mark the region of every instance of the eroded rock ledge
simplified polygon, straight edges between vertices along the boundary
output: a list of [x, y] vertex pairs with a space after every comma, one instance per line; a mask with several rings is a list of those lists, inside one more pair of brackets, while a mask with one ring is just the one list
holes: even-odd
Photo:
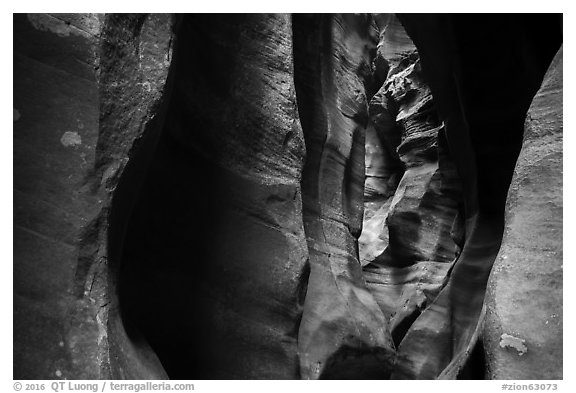
[[[24, 310], [38, 310], [57, 341], [30, 340], [25, 334], [15, 337], [15, 378], [348, 379], [562, 378], [562, 351], [562, 94], [561, 17], [554, 15], [194, 15], [16, 16], [18, 31], [48, 42], [81, 61], [62, 62], [20, 40], [21, 54], [15, 55], [15, 160], [16, 188], [15, 249], [15, 327], [31, 324]], [[57, 91], [63, 102], [78, 100], [78, 88], [84, 86], [83, 105], [90, 110], [74, 130], [56, 116], [49, 117], [48, 132], [39, 140], [43, 110], [33, 115], [30, 74], [53, 67], [76, 77], [58, 87], [40, 85], [47, 95]], [[54, 281], [46, 291], [33, 284], [34, 265], [46, 260], [47, 271], [75, 271]], [[56, 360], [30, 368], [23, 365], [36, 353]], [[35, 154], [49, 166], [28, 164], [23, 154]], [[62, 324], [49, 314], [53, 311], [68, 323]], [[51, 233], [45, 228], [60, 224], [62, 229]]]

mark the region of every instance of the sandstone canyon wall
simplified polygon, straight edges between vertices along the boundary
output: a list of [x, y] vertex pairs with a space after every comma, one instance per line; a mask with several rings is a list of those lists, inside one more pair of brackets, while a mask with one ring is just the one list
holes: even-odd
[[502, 244], [488, 283], [486, 324], [484, 331], [490, 378], [499, 379], [562, 379], [562, 369], [560, 361], [563, 351], [562, 326], [563, 322], [562, 293], [563, 266], [562, 239], [562, 176], [563, 172], [562, 155], [562, 135], [563, 125], [562, 112], [563, 50], [561, 46], [548, 70], [541, 87], [533, 100], [527, 115], [522, 149], [518, 159], [507, 199], [506, 210], [506, 224]]
[[562, 49], [561, 17], [554, 15], [455, 15], [321, 14], [163, 15], [15, 14], [14, 163], [14, 378], [213, 379], [351, 379], [562, 378]]
[[[111, 200], [119, 180], [132, 155], [134, 142], [145, 133], [152, 118], [156, 117], [157, 103], [161, 99], [170, 58], [171, 16], [153, 15], [107, 16], [96, 14], [14, 14], [15, 47], [14, 105], [14, 377], [26, 379], [84, 379], [120, 377], [149, 378], [166, 376], [152, 352], [136, 350], [118, 324], [114, 270], [109, 262], [108, 233], [114, 231], [110, 225]], [[132, 372], [124, 373], [121, 366], [109, 366], [115, 361], [128, 363]], [[122, 349], [116, 352], [110, 350], [109, 339]]]
[[14, 314], [14, 376], [48, 379], [63, 377], [97, 378], [100, 374], [92, 368], [99, 356], [98, 309], [83, 294], [85, 285], [76, 279], [76, 270], [79, 263], [83, 229], [99, 214], [102, 197], [93, 191], [94, 187], [89, 175], [93, 171], [99, 131], [98, 84], [95, 72], [98, 62], [98, 47], [102, 15], [15, 15], [14, 19], [14, 121], [13, 125], [14, 179], [13, 187], [14, 207]]

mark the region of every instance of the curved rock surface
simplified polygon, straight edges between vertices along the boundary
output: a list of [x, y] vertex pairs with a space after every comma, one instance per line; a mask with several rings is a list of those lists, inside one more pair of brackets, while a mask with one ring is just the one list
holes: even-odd
[[305, 229], [308, 243], [310, 271], [303, 315], [298, 336], [301, 361], [301, 376], [306, 379], [327, 378], [385, 378], [389, 368], [381, 365], [390, 364], [393, 346], [385, 317], [371, 294], [366, 287], [358, 257], [357, 239], [362, 227], [365, 128], [367, 115], [367, 103], [361, 71], [370, 65], [370, 47], [375, 45], [371, 19], [361, 15], [302, 15], [294, 16], [295, 76], [299, 112], [306, 143], [307, 154], [302, 181]]
[[[521, 145], [525, 115], [553, 56], [562, 41], [557, 16], [488, 15], [491, 27], [486, 33], [486, 18], [476, 15], [411, 15], [400, 17], [420, 53], [425, 74], [445, 124], [447, 141], [463, 184], [465, 229], [463, 249], [456, 260], [448, 281], [434, 302], [412, 325], [399, 349], [399, 370], [393, 377], [408, 378], [455, 378], [468, 372], [465, 367], [479, 337], [483, 321], [483, 306], [487, 280], [499, 248], [503, 231], [505, 202], [514, 167]], [[499, 66], [480, 61], [487, 52], [499, 59]], [[536, 34], [531, 27], [535, 22], [545, 27], [542, 34]], [[502, 41], [503, 36], [516, 38], [512, 48]], [[502, 66], [515, 71], [505, 74], [501, 72]], [[428, 342], [425, 352], [421, 352], [421, 342]], [[493, 85], [508, 87], [504, 89], [493, 89]]]
[[303, 224], [300, 180], [304, 156], [304, 141], [297, 112], [292, 59], [292, 31], [289, 15], [187, 15], [179, 17], [172, 72], [175, 80], [160, 140], [143, 189], [131, 220], [122, 261], [120, 301], [126, 311], [126, 316], [142, 333], [157, 354], [170, 377], [184, 379], [292, 379], [298, 377], [297, 334], [307, 276], [305, 265], [308, 255]]
[[448, 273], [459, 249], [451, 235], [452, 228], [463, 224], [456, 220], [461, 197], [460, 184], [456, 170], [447, 150], [443, 125], [438, 117], [430, 90], [423, 78], [418, 52], [397, 18], [391, 14], [380, 27], [381, 34], [375, 65], [389, 71], [383, 85], [371, 101], [369, 134], [376, 135], [367, 141], [365, 209], [364, 225], [359, 244], [365, 278], [380, 307], [390, 322], [391, 332], [396, 345], [400, 344], [409, 326], [434, 299], [447, 280]]
[[[563, 279], [562, 224], [563, 202], [562, 194], [563, 160], [563, 99], [563, 51], [561, 47], [549, 68], [540, 89], [532, 102], [526, 119], [523, 145], [515, 169], [507, 200], [506, 211], [506, 223], [501, 247], [488, 284], [486, 325], [484, 331], [488, 377], [492, 379], [562, 379], [563, 328], [562, 285]], [[522, 345], [509, 345], [510, 338], [514, 339]]]
[[83, 14], [15, 14], [14, 163], [14, 378], [211, 379], [369, 379], [562, 378], [562, 327], [562, 196], [562, 49], [549, 66], [562, 41], [560, 16], [554, 15], [217, 14], [213, 15]]
[[13, 189], [14, 207], [13, 248], [14, 265], [13, 276], [13, 329], [13, 372], [16, 379], [100, 378], [98, 310], [84, 294], [84, 281], [76, 276], [82, 233], [87, 224], [100, 213], [101, 194], [93, 191], [92, 183], [99, 181], [92, 176], [98, 132], [98, 86], [94, 68], [99, 58], [97, 51], [102, 15], [89, 14], [84, 17], [97, 27], [93, 30], [63, 14], [14, 14], [14, 58]]
[[120, 303], [121, 286], [119, 279], [129, 222], [145, 180], [146, 172], [151, 167], [151, 159], [158, 143], [168, 101], [165, 96], [170, 93], [169, 67], [171, 63], [175, 21], [172, 15], [141, 14], [131, 15], [108, 14], [105, 18], [101, 40], [101, 56], [99, 82], [100, 106], [100, 127], [96, 154], [95, 171], [100, 178], [100, 186], [106, 196], [101, 216], [88, 227], [84, 237], [86, 257], [80, 267], [87, 269], [90, 280], [90, 292], [98, 296], [97, 303], [102, 310], [101, 327], [106, 336], [106, 352], [104, 366], [110, 379], [160, 379], [168, 377], [156, 354], [122, 315], [124, 311]]
[[14, 157], [15, 188], [14, 311], [14, 378], [21, 379], [167, 378], [153, 352], [127, 338], [118, 314], [115, 271], [112, 262], [115, 245], [107, 243], [114, 218], [110, 216], [112, 197], [127, 164], [133, 157], [137, 140], [151, 128], [151, 119], [156, 117], [170, 63], [171, 15], [132, 15], [122, 16], [91, 14], [15, 14]]

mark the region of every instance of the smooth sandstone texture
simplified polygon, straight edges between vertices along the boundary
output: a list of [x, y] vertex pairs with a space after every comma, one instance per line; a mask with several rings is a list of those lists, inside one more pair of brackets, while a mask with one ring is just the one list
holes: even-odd
[[[558, 53], [537, 96], [532, 99], [559, 44], [554, 16], [401, 15], [339, 15], [263, 15], [32, 14], [15, 16], [14, 135], [14, 378], [211, 379], [447, 379], [474, 377], [505, 378], [561, 378], [562, 330], [562, 181], [562, 51]], [[484, 306], [486, 282], [495, 261]]]
[[[14, 299], [14, 379], [73, 379], [166, 377], [154, 355], [148, 351], [152, 363], [142, 368], [142, 356], [134, 354], [131, 341], [121, 337], [114, 330], [123, 331], [122, 324], [112, 311], [117, 303], [114, 280], [109, 280], [109, 255], [107, 243], [112, 195], [130, 157], [135, 140], [141, 135], [156, 112], [154, 105], [160, 98], [169, 61], [162, 68], [157, 61], [165, 62], [171, 34], [170, 16], [131, 16], [118, 19], [97, 14], [15, 14], [14, 137], [15, 208]], [[114, 352], [114, 343], [119, 341], [122, 351]], [[117, 361], [123, 361], [125, 366], [117, 367]], [[148, 80], [152, 85], [142, 88]]]
[[358, 15], [299, 15], [293, 17], [295, 56], [295, 77], [299, 111], [306, 144], [306, 162], [303, 172], [302, 185], [305, 229], [308, 242], [310, 274], [298, 339], [302, 379], [329, 378], [387, 378], [393, 347], [387, 321], [375, 300], [366, 287], [359, 260], [357, 241], [362, 226], [365, 128], [367, 117], [367, 102], [360, 73], [370, 60], [369, 49], [375, 44], [370, 17]]
[[[412, 325], [399, 349], [399, 371], [392, 377], [409, 378], [455, 378], [468, 372], [466, 365], [472, 353], [477, 352], [484, 313], [483, 305], [487, 281], [499, 248], [504, 227], [504, 206], [515, 163], [521, 147], [524, 120], [532, 99], [540, 86], [547, 68], [562, 40], [558, 16], [494, 15], [487, 16], [469, 15], [411, 15], [400, 15], [401, 21], [417, 47], [422, 60], [424, 74], [430, 86], [446, 128], [447, 143], [463, 183], [465, 229], [463, 248], [454, 265], [447, 283], [434, 302]], [[487, 63], [482, 61], [489, 52], [499, 63]], [[545, 34], [536, 33], [532, 27], [535, 23], [545, 26], [542, 30]], [[426, 351], [419, 352], [420, 343], [427, 342]], [[508, 37], [515, 43], [512, 47], [502, 37]], [[503, 89], [494, 89], [494, 86], [507, 86]], [[504, 68], [515, 72], [502, 73]], [[489, 22], [491, 29], [482, 28]]]
[[128, 230], [120, 275], [120, 300], [127, 317], [149, 342], [172, 379], [293, 379], [299, 377], [297, 334], [307, 277], [305, 266], [308, 256], [303, 224], [300, 180], [305, 151], [304, 142], [297, 111], [293, 72], [291, 23], [289, 15], [218, 15], [179, 15], [177, 40], [174, 51], [174, 82], [160, 140]]
[[[97, 378], [101, 376], [100, 365], [98, 310], [83, 294], [83, 286], [78, 277], [78, 265], [83, 230], [99, 213], [101, 196], [92, 190], [91, 170], [94, 164], [98, 130], [98, 88], [94, 70], [98, 57], [96, 52], [101, 15], [85, 14], [96, 28], [89, 33], [67, 25], [65, 16], [55, 14], [14, 14], [14, 116], [13, 131], [14, 265], [13, 374], [15, 379]], [[58, 34], [60, 28], [70, 28], [69, 35]]]
[[108, 374], [110, 379], [155, 379], [168, 377], [156, 355], [122, 315], [123, 310], [119, 302], [119, 274], [122, 264], [127, 228], [158, 141], [168, 101], [165, 96], [169, 94], [171, 82], [168, 72], [172, 59], [172, 48], [174, 37], [174, 16], [166, 14], [108, 14], [104, 24], [100, 46], [101, 54], [99, 88], [100, 98], [100, 128], [96, 156], [95, 170], [100, 179], [100, 188], [105, 196], [102, 212], [85, 236], [86, 254], [83, 268], [91, 282], [91, 291], [102, 309], [102, 329], [107, 338]]
[[523, 146], [516, 165], [506, 204], [506, 223], [502, 244], [488, 284], [486, 325], [484, 331], [488, 377], [492, 379], [562, 379], [563, 325], [562, 289], [563, 278], [562, 225], [563, 200], [562, 196], [563, 152], [562, 146], [563, 136], [563, 51], [561, 47], [548, 70], [542, 85], [531, 104], [526, 120]]
[[364, 276], [381, 309], [390, 322], [391, 330], [396, 345], [400, 344], [409, 326], [434, 299], [445, 284], [449, 270], [459, 249], [451, 235], [452, 228], [463, 225], [457, 221], [458, 208], [461, 200], [460, 184], [456, 170], [447, 150], [443, 125], [438, 117], [429, 88], [423, 78], [418, 53], [396, 16], [390, 15], [380, 21], [380, 32], [375, 73], [380, 68], [387, 70], [387, 77], [377, 94], [372, 98], [369, 108], [370, 122], [368, 130], [364, 224], [359, 243]]

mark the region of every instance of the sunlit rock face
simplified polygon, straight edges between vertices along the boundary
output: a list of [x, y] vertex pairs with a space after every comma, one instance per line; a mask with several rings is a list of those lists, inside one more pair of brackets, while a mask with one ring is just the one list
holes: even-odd
[[395, 15], [380, 18], [380, 37], [375, 67], [387, 70], [387, 76], [382, 86], [370, 101], [366, 148], [366, 178], [364, 226], [359, 242], [361, 259], [367, 284], [390, 323], [391, 332], [396, 344], [400, 343], [409, 326], [434, 299], [446, 281], [448, 272], [458, 252], [458, 246], [451, 236], [451, 230], [461, 231], [462, 222], [457, 222], [458, 211], [462, 199], [458, 174], [448, 152], [442, 123], [439, 118], [430, 89], [423, 77], [418, 52]]

